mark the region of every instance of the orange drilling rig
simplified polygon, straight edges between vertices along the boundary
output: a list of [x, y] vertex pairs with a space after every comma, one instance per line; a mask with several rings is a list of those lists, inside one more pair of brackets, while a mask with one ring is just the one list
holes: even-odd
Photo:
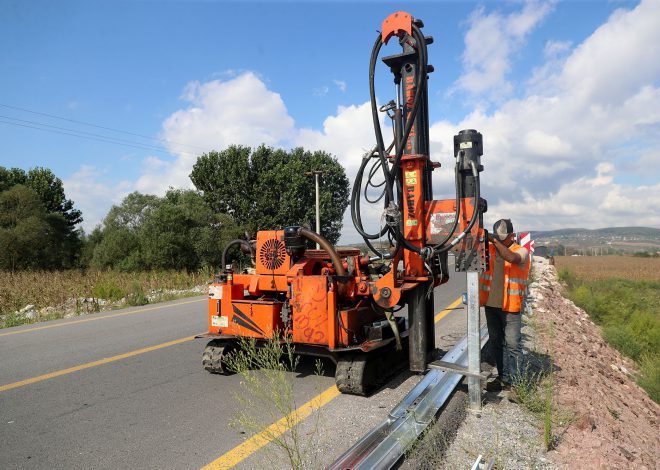
[[[461, 130], [454, 138], [456, 198], [447, 200], [432, 200], [432, 172], [441, 165], [430, 161], [427, 80], [434, 69], [427, 61], [427, 46], [434, 40], [422, 33], [423, 22], [404, 12], [396, 12], [385, 19], [372, 50], [369, 75], [372, 114], [376, 139], [375, 149], [363, 158], [352, 189], [350, 206], [353, 223], [373, 255], [362, 255], [358, 249], [337, 249], [319, 234], [298, 225], [258, 232], [255, 240], [234, 240], [223, 251], [223, 270], [209, 286], [208, 303], [208, 333], [201, 336], [211, 339], [203, 354], [203, 367], [211, 373], [226, 373], [223, 356], [239, 346], [237, 337], [253, 337], [260, 341], [268, 339], [276, 332], [289, 335], [297, 353], [328, 357], [336, 363], [336, 384], [343, 393], [367, 395], [397, 369], [393, 364], [407, 361], [411, 371], [424, 372], [435, 348], [433, 289], [449, 280], [448, 254], [453, 251], [456, 271], [482, 271], [487, 262], [488, 238], [482, 224], [487, 202], [480, 197], [482, 135], [474, 130]], [[381, 59], [393, 74], [396, 98], [378, 108], [375, 92], [375, 70], [381, 48], [397, 37], [402, 52]], [[382, 187], [383, 227], [374, 233], [367, 232], [361, 222], [361, 197], [370, 188]], [[237, 246], [251, 257], [256, 266], [255, 274], [237, 273], [224, 260], [230, 247]], [[380, 113], [386, 113], [393, 123], [393, 141], [386, 147], [381, 130]], [[387, 250], [377, 249], [371, 242], [384, 237], [390, 242]], [[375, 175], [382, 175], [382, 183], [373, 183]], [[309, 243], [317, 243], [320, 249], [309, 249]]]

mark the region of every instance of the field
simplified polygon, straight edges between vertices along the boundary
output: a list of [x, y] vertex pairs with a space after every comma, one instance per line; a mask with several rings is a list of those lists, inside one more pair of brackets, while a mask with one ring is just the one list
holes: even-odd
[[[16, 272], [0, 271], [0, 314], [10, 315], [28, 305], [34, 305], [36, 310], [46, 307], [53, 307], [60, 311], [65, 304], [76, 303], [81, 299], [103, 299], [114, 303], [124, 298], [127, 305], [140, 305], [148, 302], [147, 296], [154, 291], [181, 290], [189, 289], [195, 286], [205, 284], [209, 278], [209, 273], [193, 273], [174, 271], [159, 271], [130, 273], [113, 271], [90, 271], [71, 270], [67, 271], [26, 271]], [[99, 303], [91, 302], [98, 308]], [[77, 308], [74, 304], [74, 309], [79, 313]], [[59, 315], [51, 315], [54, 319]]]
[[643, 258], [628, 256], [581, 256], [573, 257], [555, 256], [555, 263], [558, 273], [564, 269], [568, 269], [576, 276], [582, 279], [591, 281], [596, 280], [602, 280], [615, 278], [635, 280], [660, 281], [660, 258]]
[[604, 256], [602, 257], [555, 257], [555, 262], [560, 278], [566, 286], [568, 297], [587, 312], [594, 321], [601, 326], [605, 340], [621, 352], [635, 361], [639, 367], [638, 382], [656, 402], [660, 402], [660, 258], [639, 258], [623, 256]]

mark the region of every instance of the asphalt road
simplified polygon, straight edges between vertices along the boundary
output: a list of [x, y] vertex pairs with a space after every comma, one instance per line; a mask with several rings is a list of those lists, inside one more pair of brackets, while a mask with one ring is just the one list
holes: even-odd
[[[240, 388], [238, 376], [213, 376], [201, 369], [201, 357], [206, 341], [191, 338], [206, 329], [205, 296], [143, 307], [0, 330], [0, 468], [60, 469], [143, 468], [200, 468], [214, 461], [245, 441], [246, 436], [228, 424], [235, 418], [238, 405], [233, 397]], [[408, 375], [397, 379], [371, 398], [344, 396], [333, 399], [327, 406], [346, 416], [358, 416], [370, 407], [374, 409], [339, 436], [334, 436], [325, 457], [328, 462], [343, 452], [364, 430], [377, 423], [396, 403], [409, 387], [397, 384], [416, 380]], [[325, 377], [316, 377], [305, 372], [296, 374], [296, 403], [303, 403], [335, 383], [330, 369]], [[445, 349], [465, 333], [465, 317], [459, 310], [444, 317], [436, 326], [437, 344]], [[435, 290], [435, 309], [437, 313], [453, 302], [465, 288], [465, 276], [457, 273], [448, 284]], [[260, 450], [237, 463], [243, 468], [257, 468]], [[326, 434], [330, 435], [335, 426], [329, 419]]]

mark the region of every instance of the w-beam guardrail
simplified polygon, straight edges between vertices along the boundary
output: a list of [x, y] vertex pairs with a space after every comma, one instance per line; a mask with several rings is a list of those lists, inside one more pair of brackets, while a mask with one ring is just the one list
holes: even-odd
[[[327, 469], [332, 470], [348, 470], [391, 469], [406, 451], [435, 419], [438, 412], [463, 377], [460, 373], [437, 369], [431, 369], [426, 375], [411, 391], [389, 414], [387, 418], [364, 436]], [[445, 363], [452, 363], [466, 368], [468, 362], [468, 336], [466, 335], [448, 352], [440, 359]], [[480, 330], [481, 348], [488, 339], [487, 327], [483, 326]]]

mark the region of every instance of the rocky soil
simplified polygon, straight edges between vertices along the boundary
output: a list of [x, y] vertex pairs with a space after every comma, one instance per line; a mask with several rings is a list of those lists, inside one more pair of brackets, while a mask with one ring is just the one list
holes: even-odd
[[530, 290], [533, 300], [534, 315], [538, 322], [540, 343], [553, 359], [555, 366], [555, 401], [558, 407], [568, 410], [573, 414], [573, 419], [560, 436], [557, 448], [549, 453], [549, 458], [561, 468], [602, 469], [656, 469], [660, 460], [660, 434], [658, 430], [658, 415], [660, 408], [634, 381], [635, 367], [633, 363], [603, 341], [599, 327], [592, 322], [586, 313], [561, 295], [562, 288], [557, 279], [555, 268], [539, 261], [534, 266], [535, 281]]
[[635, 368], [633, 363], [604, 342], [599, 327], [593, 323], [585, 312], [563, 297], [554, 266], [550, 266], [545, 259], [536, 258], [533, 269], [533, 281], [530, 285], [531, 307], [525, 314], [523, 332], [525, 353], [532, 370], [552, 370], [553, 449], [546, 453], [543, 436], [543, 419], [538, 413], [534, 415], [523, 404], [513, 403], [496, 393], [485, 393], [483, 411], [479, 416], [469, 413], [441, 457], [431, 464], [427, 450], [423, 459], [416, 459], [415, 468], [470, 468], [480, 453], [488, 461], [493, 460], [497, 469], [559, 468], [574, 469], [656, 469], [660, 460], [660, 434], [658, 430], [658, 406], [634, 381]]

